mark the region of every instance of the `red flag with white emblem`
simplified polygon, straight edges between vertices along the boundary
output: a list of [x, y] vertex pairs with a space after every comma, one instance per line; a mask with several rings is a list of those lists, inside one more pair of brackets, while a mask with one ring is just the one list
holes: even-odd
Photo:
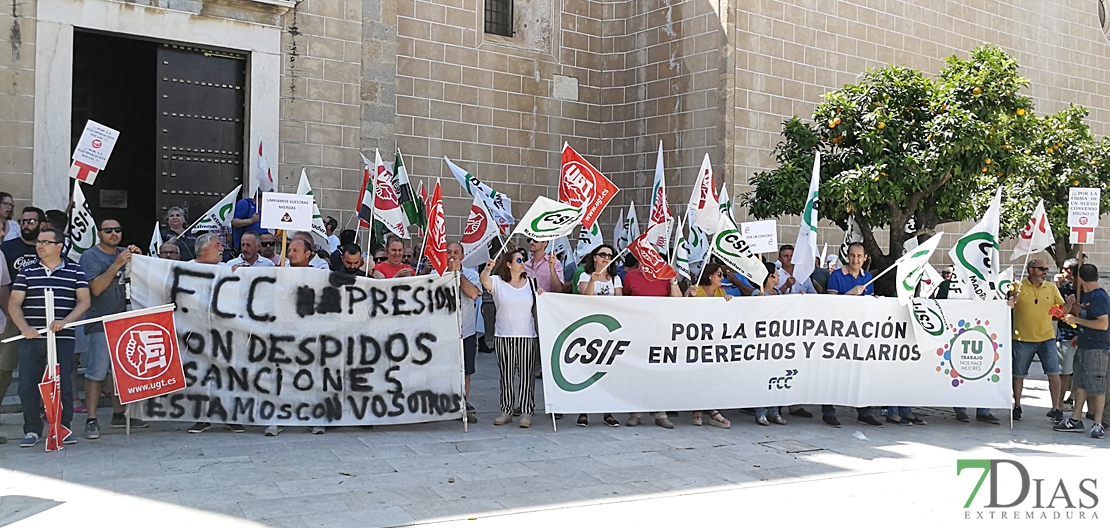
[[473, 202], [460, 242], [463, 247], [464, 258], [461, 264], [465, 267], [473, 267], [485, 263], [489, 260], [489, 252], [488, 247], [489, 241], [498, 235], [500, 231], [499, 226], [487, 208], [481, 196], [476, 195]]
[[559, 187], [559, 201], [577, 208], [581, 207], [586, 210], [581, 222], [588, 230], [592, 227], [604, 208], [615, 196], [619, 189], [599, 171], [569, 146], [565, 142], [562, 154], [562, 163]]
[[428, 232], [425, 238], [423, 253], [428, 260], [430, 265], [441, 275], [445, 274], [448, 263], [446, 244], [445, 222], [441, 186], [437, 180], [428, 210]]
[[105, 333], [113, 366], [115, 388], [121, 403], [126, 404], [172, 393], [186, 388], [186, 384], [173, 317], [173, 305], [163, 311], [104, 321]]
[[638, 261], [643, 274], [649, 279], [654, 281], [669, 280], [677, 276], [676, 272], [657, 251], [648, 240], [648, 234], [645, 232], [630, 243], [629, 251]]

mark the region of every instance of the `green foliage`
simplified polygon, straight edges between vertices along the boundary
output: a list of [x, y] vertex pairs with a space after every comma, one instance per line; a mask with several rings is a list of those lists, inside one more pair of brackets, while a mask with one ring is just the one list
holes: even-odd
[[[935, 79], [903, 65], [867, 70], [861, 82], [826, 94], [808, 123], [795, 116], [783, 123], [783, 139], [774, 150], [778, 168], [752, 176], [753, 189], [740, 199], [758, 219], [799, 213], [803, 206], [816, 150], [822, 153], [819, 214], [846, 229], [849, 214], [863, 227], [866, 249], [881, 270], [900, 256], [906, 238], [931, 232], [938, 224], [979, 218], [999, 186], [1003, 188], [1002, 236], [1015, 236], [1024, 225], [1039, 198], [1044, 197], [1058, 241], [1066, 238], [1067, 186], [1076, 185], [1105, 187], [1110, 178], [1107, 168], [1107, 139], [1096, 142], [1083, 120], [1087, 110], [1077, 107], [1041, 119], [1034, 115], [1030, 98], [1019, 93], [1030, 81], [1019, 76], [1017, 61], [995, 46], [986, 45], [973, 50], [967, 60], [951, 56]], [[884, 227], [889, 230], [889, 247], [879, 248], [870, 230]], [[903, 228], [911, 220], [918, 232], [907, 234]], [[1110, 197], [1104, 192], [1104, 208], [1110, 211]]]

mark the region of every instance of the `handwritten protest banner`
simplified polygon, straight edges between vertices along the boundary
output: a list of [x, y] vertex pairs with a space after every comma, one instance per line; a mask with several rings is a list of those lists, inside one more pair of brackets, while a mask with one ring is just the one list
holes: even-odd
[[463, 369], [457, 319], [457, 279], [453, 276], [374, 280], [313, 269], [230, 267], [136, 257], [132, 261], [132, 299], [140, 308], [176, 302], [175, 322], [187, 384], [186, 390], [142, 402], [142, 419], [266, 425], [324, 426], [412, 423], [461, 418], [463, 410]]
[[[819, 295], [774, 296], [738, 299], [702, 299], [591, 297], [547, 293], [537, 298], [545, 403], [547, 413], [628, 412], [756, 407], [795, 404], [1006, 407], [1011, 399], [1010, 318], [1005, 302], [938, 301], [936, 309], [917, 315], [922, 321], [915, 324], [912, 308], [900, 306], [897, 299]], [[928, 329], [929, 339], [918, 341], [914, 325]]]

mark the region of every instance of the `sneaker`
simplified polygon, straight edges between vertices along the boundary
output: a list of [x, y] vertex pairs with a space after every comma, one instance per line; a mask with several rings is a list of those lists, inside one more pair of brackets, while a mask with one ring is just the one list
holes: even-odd
[[97, 420], [88, 420], [85, 425], [83, 434], [84, 438], [90, 440], [94, 440], [100, 438], [100, 429]]
[[970, 422], [970, 418], [968, 414], [965, 412], [957, 412], [955, 417], [957, 421], [966, 423]]
[[1064, 417], [1062, 409], [1052, 409], [1045, 415], [1048, 417], [1054, 422], [1057, 423], [1061, 421]]
[[26, 434], [20, 444], [20, 448], [28, 448], [33, 447], [36, 445], [40, 438], [38, 434], [31, 432]]
[[503, 412], [494, 420], [493, 424], [496, 426], [501, 426], [506, 424], [512, 422], [512, 414]]
[[754, 422], [762, 426], [769, 426], [769, 423], [765, 415], [757, 415]]
[[77, 444], [77, 439], [75, 434], [71, 431], [64, 437], [63, 441], [63, 445], [72, 445]]
[[914, 424], [907, 419], [903, 418], [896, 419], [890, 416], [885, 417], [885, 422], [888, 423], [900, 425], [912, 426]]
[[790, 415], [805, 418], [812, 418], [813, 414], [803, 408], [798, 407], [800, 408], [793, 410], [789, 412]]
[[626, 426], [633, 427], [637, 426], [641, 423], [642, 417], [642, 413], [631, 413], [628, 418], [626, 422]]
[[228, 429], [235, 433], [241, 433], [245, 432], [245, 428], [243, 425], [239, 424], [227, 424]]
[[1081, 433], [1084, 432], [1085, 428], [1082, 421], [1069, 418], [1060, 422], [1053, 427], [1053, 431], [1064, 432], [1077, 432]]
[[977, 414], [976, 420], [979, 421], [995, 425], [999, 425], [1001, 423], [1000, 419], [996, 417], [989, 413], [988, 414], [982, 415]]
[[614, 418], [611, 414], [604, 414], [603, 417], [603, 422], [607, 425], [611, 427], [619, 427], [620, 425], [619, 421]]
[[321, 435], [325, 433], [325, 427], [321, 426], [315, 426], [310, 428], [309, 432], [314, 435]]
[[1096, 439], [1102, 439], [1104, 436], [1104, 428], [1101, 423], [1097, 423], [1093, 425], [1091, 432], [1091, 438]]
[[268, 437], [275, 437], [279, 435], [282, 431], [284, 427], [277, 425], [268, 425], [265, 430], [264, 435]]
[[198, 422], [191, 426], [188, 430], [189, 433], [196, 434], [203, 432], [211, 428], [213, 424], [206, 422]]
[[[126, 419], [125, 415], [121, 413], [122, 414], [113, 414], [111, 421], [111, 428], [126, 428]], [[138, 429], [149, 427], [149, 423], [137, 418], [131, 418], [131, 429]]]
[[841, 424], [835, 416], [827, 415], [829, 416], [823, 416], [822, 420], [825, 424], [835, 428], [840, 428]]
[[666, 413], [662, 412], [655, 414], [655, 424], [666, 429], [673, 429], [674, 427], [673, 423], [669, 419]]
[[531, 424], [532, 415], [525, 414], [520, 417], [519, 423], [519, 428], [530, 428]]
[[1022, 413], [1022, 409], [1020, 405], [1015, 405], [1012, 411], [1013, 420], [1017, 421], [1021, 420]]
[[866, 416], [862, 416], [857, 418], [858, 423], [864, 424], [876, 427], [881, 427], [883, 426], [882, 422], [878, 421], [874, 416], [868, 415]]
[[588, 418], [586, 414], [580, 414], [576, 422], [576, 425], [580, 427], [587, 427], [588, 425]]

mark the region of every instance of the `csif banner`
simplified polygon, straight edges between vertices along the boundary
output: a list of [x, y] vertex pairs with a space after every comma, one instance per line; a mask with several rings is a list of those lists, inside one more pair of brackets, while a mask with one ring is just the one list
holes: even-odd
[[[800, 295], [725, 299], [588, 297], [548, 293], [537, 298], [540, 349], [544, 372], [543, 382], [546, 413], [632, 412], [775, 406], [795, 404], [1004, 407], [1010, 404], [1011, 392], [1010, 312], [1004, 302], [929, 301], [934, 310], [920, 315], [924, 323], [913, 323], [914, 313], [891, 298]], [[914, 325], [928, 327], [928, 340], [918, 339]]]
[[132, 261], [132, 300], [139, 308], [175, 303], [176, 337], [187, 387], [175, 393], [144, 400], [140, 406], [143, 419], [252, 425], [326, 426], [415, 423], [461, 418], [464, 407], [462, 351], [458, 335], [458, 292], [456, 276], [374, 280], [310, 268], [236, 268], [135, 256]]

